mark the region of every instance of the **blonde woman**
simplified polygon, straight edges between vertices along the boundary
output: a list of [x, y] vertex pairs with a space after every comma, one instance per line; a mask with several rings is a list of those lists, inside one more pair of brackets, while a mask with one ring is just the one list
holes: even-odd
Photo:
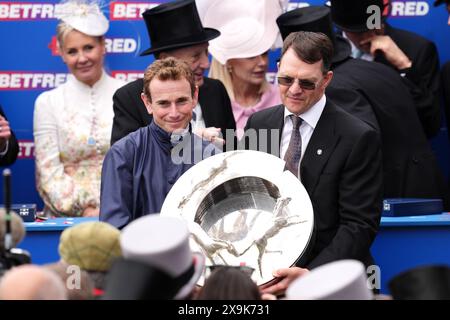
[[213, 57], [210, 70], [209, 77], [222, 81], [229, 95], [236, 124], [238, 138], [243, 136], [243, 130], [250, 115], [261, 110], [281, 103], [279, 92], [276, 86], [267, 82], [266, 75], [268, 68], [268, 52], [275, 44], [278, 34], [278, 28], [276, 24], [276, 18], [281, 12], [280, 4], [273, 0], [251, 1], [247, 4], [239, 4], [232, 0], [210, 2], [202, 11], [205, 26], [217, 28], [221, 32], [221, 36], [210, 41], [209, 51]]
[[37, 188], [45, 204], [44, 210], [46, 214], [57, 216], [98, 216], [101, 169], [104, 157], [109, 148], [113, 116], [112, 97], [115, 91], [125, 83], [109, 76], [104, 70], [105, 41], [104, 36], [110, 24], [96, 3], [86, 3], [86, 1], [69, 1], [62, 5], [58, 14], [60, 21], [57, 27], [57, 36], [59, 52], [70, 73], [66, 83], [53, 90], [40, 94], [35, 103], [34, 118], [34, 128]]

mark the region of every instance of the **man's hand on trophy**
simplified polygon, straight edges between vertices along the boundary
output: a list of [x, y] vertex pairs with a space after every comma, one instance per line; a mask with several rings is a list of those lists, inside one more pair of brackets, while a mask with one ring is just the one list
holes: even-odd
[[289, 268], [284, 268], [278, 269], [273, 272], [275, 279], [267, 284], [260, 287], [261, 292], [264, 294], [272, 294], [278, 296], [284, 295], [286, 290], [291, 283], [296, 279], [310, 271], [307, 268], [291, 267]]

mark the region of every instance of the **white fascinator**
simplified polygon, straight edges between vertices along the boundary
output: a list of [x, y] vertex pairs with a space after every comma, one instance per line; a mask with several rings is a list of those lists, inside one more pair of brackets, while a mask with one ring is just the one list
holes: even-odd
[[63, 21], [75, 29], [89, 36], [101, 36], [105, 34], [109, 27], [109, 22], [100, 9], [98, 1], [80, 0], [66, 0], [57, 5], [55, 11], [55, 17]]

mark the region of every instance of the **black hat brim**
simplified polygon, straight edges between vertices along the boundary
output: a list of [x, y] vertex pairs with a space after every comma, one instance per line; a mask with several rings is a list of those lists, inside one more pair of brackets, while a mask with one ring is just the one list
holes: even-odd
[[336, 34], [335, 36], [334, 47], [334, 53], [332, 59], [332, 63], [338, 63], [346, 59], [350, 56], [351, 56], [351, 46], [349, 42], [344, 38], [341, 36]]
[[195, 39], [189, 38], [178, 40], [177, 43], [174, 43], [162, 46], [152, 47], [140, 53], [140, 56], [144, 56], [168, 50], [172, 50], [195, 45], [207, 42], [211, 40], [220, 36], [220, 32], [218, 30], [211, 28], [204, 28], [202, 36]]
[[353, 32], [357, 33], [364, 32], [368, 31], [367, 27], [365, 25], [351, 26], [345, 26], [335, 23], [335, 24], [340, 30], [348, 32]]

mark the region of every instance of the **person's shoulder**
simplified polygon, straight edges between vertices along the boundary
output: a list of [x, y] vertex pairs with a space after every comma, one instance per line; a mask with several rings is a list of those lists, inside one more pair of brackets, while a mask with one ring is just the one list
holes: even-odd
[[251, 115], [252, 118], [253, 116], [253, 119], [263, 119], [274, 114], [283, 112], [284, 110], [284, 105], [280, 104], [275, 106], [274, 106], [258, 111]]
[[138, 94], [139, 97], [140, 95], [140, 94], [143, 90], [143, 79], [141, 78], [138, 79], [133, 81], [125, 84], [118, 88], [118, 91], [117, 89], [116, 94], [129, 94], [134, 95]]
[[213, 91], [217, 92], [218, 91], [222, 91], [226, 92], [226, 91], [225, 87], [221, 81], [216, 79], [205, 77], [203, 78], [204, 82], [202, 86], [200, 87], [200, 91], [205, 91], [203, 92], [209, 91]]
[[328, 108], [335, 116], [338, 123], [337, 125], [337, 129], [342, 132], [357, 136], [367, 132], [371, 132], [376, 133], [376, 130], [368, 124], [362, 120], [346, 111], [344, 107], [337, 106], [334, 102], [327, 100], [327, 104], [325, 108]]
[[357, 59], [351, 58], [337, 68], [337, 73], [342, 72], [341, 76], [347, 79], [349, 78], [359, 80], [364, 79], [364, 81], [359, 81], [358, 86], [364, 87], [368, 84], [375, 82], [377, 86], [383, 87], [389, 83], [385, 80], [390, 80], [389, 84], [392, 84], [392, 80], [396, 82], [396, 84], [401, 84], [402, 82], [400, 75], [392, 68], [382, 63], [374, 61], [368, 61], [361, 59]]
[[66, 88], [67, 84], [68, 83], [64, 83], [57, 87], [47, 91], [45, 91], [39, 94], [35, 101], [35, 107], [39, 109], [40, 108], [45, 106], [46, 110], [47, 109], [53, 106], [54, 107], [58, 107], [58, 106], [62, 107], [63, 105], [59, 99], [63, 99], [63, 91], [65, 86]]
[[140, 144], [145, 143], [149, 138], [149, 133], [148, 126], [144, 127], [142, 127], [133, 132], [130, 133], [115, 142], [111, 147], [116, 152], [123, 152], [126, 150], [130, 151], [130, 150], [138, 148]]
[[418, 34], [411, 31], [406, 30], [389, 26], [387, 29], [386, 34], [390, 36], [394, 39], [394, 41], [403, 43], [414, 44], [415, 47], [430, 46], [434, 46], [434, 43], [428, 39]]
[[222, 82], [220, 80], [212, 78], [206, 77], [203, 78], [204, 83], [203, 85], [216, 87], [221, 86], [223, 86]]

